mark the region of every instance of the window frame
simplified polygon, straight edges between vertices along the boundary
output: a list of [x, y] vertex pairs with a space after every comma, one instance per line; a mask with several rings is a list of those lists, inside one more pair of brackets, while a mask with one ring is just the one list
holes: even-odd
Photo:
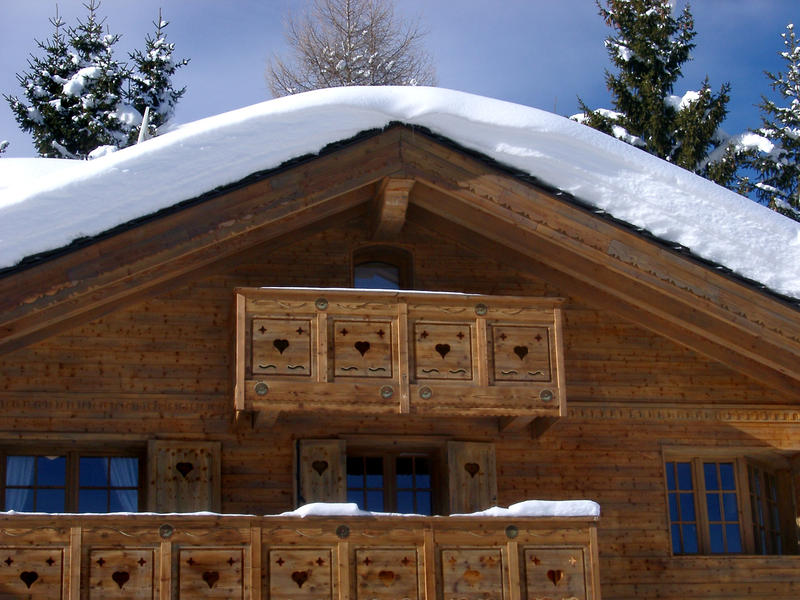
[[413, 255], [410, 249], [399, 246], [380, 244], [372, 244], [356, 248], [351, 255], [350, 282], [351, 287], [356, 288], [355, 279], [356, 268], [360, 265], [370, 263], [382, 263], [398, 268], [398, 290], [405, 290], [413, 289]]
[[[36, 457], [61, 456], [65, 457], [64, 513], [79, 513], [79, 496], [81, 488], [80, 481], [79, 464], [81, 458], [134, 458], [138, 459], [137, 512], [141, 512], [146, 504], [146, 494], [147, 490], [146, 481], [146, 454], [142, 448], [125, 446], [105, 448], [90, 447], [68, 447], [56, 444], [21, 444], [12, 446], [0, 446], [0, 505], [6, 510], [7, 475], [7, 458], [14, 456], [32, 456]], [[88, 487], [87, 489], [110, 489]]]
[[[722, 556], [778, 556], [790, 554], [793, 550], [788, 540], [796, 538], [797, 530], [788, 531], [786, 525], [789, 518], [785, 513], [792, 512], [781, 499], [781, 487], [778, 472], [790, 470], [787, 461], [778, 455], [765, 455], [762, 450], [753, 456], [738, 450], [668, 449], [663, 452], [662, 471], [667, 526], [670, 545], [670, 554], [674, 557]], [[711, 548], [708, 510], [704, 472], [704, 463], [732, 463], [736, 490], [738, 523], [742, 552], [712, 552]], [[698, 547], [698, 552], [675, 552], [669, 498], [670, 492], [667, 474], [669, 462], [690, 463], [691, 468]], [[754, 467], [776, 478], [778, 514], [778, 527], [777, 534], [781, 541], [782, 550], [781, 555], [773, 552], [761, 553], [754, 535], [751, 471]], [[676, 492], [681, 493], [676, 481]], [[784, 489], [787, 494], [791, 491]]]

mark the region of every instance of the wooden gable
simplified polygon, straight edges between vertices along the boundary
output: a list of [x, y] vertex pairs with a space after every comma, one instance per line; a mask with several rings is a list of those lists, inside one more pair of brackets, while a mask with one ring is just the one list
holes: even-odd
[[225, 191], [29, 267], [10, 272], [0, 279], [0, 353], [5, 353], [180, 284], [194, 276], [223, 267], [226, 258], [258, 245], [267, 250], [366, 213], [372, 215], [371, 231], [380, 239], [392, 238], [406, 223], [416, 223], [523, 272], [551, 282], [569, 294], [591, 299], [594, 304], [721, 363], [776, 390], [795, 394], [800, 382], [800, 328], [796, 308], [699, 263], [560, 197], [413, 129], [397, 125], [384, 132], [361, 139], [309, 161], [275, 171], [254, 182]]

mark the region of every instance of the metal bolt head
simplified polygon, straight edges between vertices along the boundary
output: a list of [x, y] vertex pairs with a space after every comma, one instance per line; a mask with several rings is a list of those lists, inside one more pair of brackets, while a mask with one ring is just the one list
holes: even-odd
[[336, 530], [336, 535], [341, 539], [346, 539], [350, 534], [350, 528], [346, 525], [339, 525]]
[[432, 389], [426, 386], [419, 389], [419, 395], [422, 399], [426, 400], [431, 398], [433, 394]]
[[168, 524], [164, 524], [159, 527], [159, 536], [163, 539], [167, 539], [171, 537], [174, 532], [174, 528]]
[[322, 297], [320, 298], [319, 298], [315, 301], [315, 305], [318, 310], [326, 310], [328, 307], [328, 302], [326, 298]]
[[266, 395], [268, 393], [269, 389], [267, 384], [263, 382], [258, 382], [255, 386], [254, 388], [257, 395], [262, 396]]
[[554, 396], [553, 392], [549, 389], [545, 389], [540, 392], [539, 396], [541, 400], [545, 402], [549, 402], [553, 400]]
[[387, 385], [380, 388], [380, 394], [383, 399], [389, 399], [393, 397], [394, 392], [392, 387]]
[[510, 525], [506, 527], [505, 532], [506, 536], [510, 539], [513, 539], [517, 537], [519, 532], [518, 528], [514, 525]]
[[488, 306], [482, 303], [480, 303], [475, 306], [475, 311], [476, 315], [481, 316], [485, 316], [488, 312]]

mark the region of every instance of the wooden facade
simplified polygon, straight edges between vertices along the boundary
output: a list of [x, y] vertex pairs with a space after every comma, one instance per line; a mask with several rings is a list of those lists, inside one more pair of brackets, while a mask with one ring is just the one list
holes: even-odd
[[[405, 597], [434, 598], [665, 598], [797, 598], [800, 594], [797, 522], [800, 484], [800, 323], [798, 307], [557, 196], [423, 132], [397, 126], [34, 264], [5, 272], [0, 279], [0, 443], [6, 504], [11, 490], [8, 456], [64, 456], [67, 468], [85, 456], [135, 457], [139, 460], [138, 510], [159, 513], [214, 511], [215, 515], [2, 515], [0, 526], [0, 597], [106, 598], [117, 597], [334, 598], [383, 597], [402, 581]], [[426, 456], [434, 475], [429, 500], [434, 514], [465, 513], [532, 499], [597, 501], [603, 510], [599, 520], [493, 517], [252, 517], [290, 511], [303, 502], [346, 500], [348, 457]], [[403, 250], [409, 293], [352, 291], [354, 256], [393, 259]], [[552, 368], [514, 380], [503, 361], [535, 360]], [[319, 586], [302, 576], [323, 553], [329, 574]], [[704, 477], [710, 468], [732, 473], [733, 490]], [[562, 565], [572, 557], [583, 564], [581, 588]], [[335, 322], [360, 336], [337, 347]], [[413, 550], [409, 575], [387, 566]], [[552, 342], [546, 353], [534, 351], [531, 340], [538, 334]], [[440, 380], [421, 370], [444, 366], [455, 372]], [[278, 558], [299, 565], [285, 576], [275, 571]], [[770, 526], [758, 528], [759, 508], [775, 513]], [[709, 507], [718, 500], [732, 512], [718, 519]], [[112, 564], [111, 580], [98, 574], [100, 558]], [[455, 324], [469, 328], [469, 343], [456, 340]], [[151, 566], [138, 580], [133, 566], [141, 559]], [[693, 518], [671, 510], [692, 501]], [[673, 476], [694, 473], [690, 490]], [[443, 337], [424, 347], [422, 331]], [[176, 531], [168, 540], [158, 533], [165, 524]], [[341, 524], [352, 532], [346, 540], [335, 533]], [[415, 301], [437, 299], [420, 313]], [[776, 492], [757, 493], [756, 480]], [[730, 546], [716, 548], [717, 531]], [[734, 523], [742, 546], [734, 550]]]

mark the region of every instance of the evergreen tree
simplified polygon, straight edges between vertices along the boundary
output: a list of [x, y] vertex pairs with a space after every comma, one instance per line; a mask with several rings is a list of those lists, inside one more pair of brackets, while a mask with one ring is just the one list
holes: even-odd
[[104, 22], [98, 17], [99, 1], [88, 0], [87, 19], [68, 29], [58, 15], [50, 21], [55, 31], [45, 42], [35, 42], [44, 55], [40, 57], [30, 55], [28, 71], [16, 75], [25, 97], [5, 96], [22, 130], [31, 133], [40, 157], [85, 158], [100, 147], [121, 148], [136, 142], [144, 107], [150, 106], [153, 126], [150, 133], [155, 134], [158, 127], [168, 119], [184, 90], [173, 90], [169, 79], [175, 69], [188, 61], [171, 62], [173, 44], [167, 44], [163, 36], [164, 22], [159, 18], [155, 38], [147, 37], [145, 51], [132, 53], [136, 73], [114, 58], [113, 49], [121, 36], [104, 32]]
[[607, 0], [606, 8], [597, 3], [601, 15], [614, 32], [605, 42], [610, 59], [617, 69], [617, 75], [606, 70], [606, 83], [611, 95], [615, 111], [602, 109], [592, 110], [579, 98], [579, 105], [584, 114], [574, 117], [586, 124], [639, 147], [661, 158], [724, 184], [732, 180], [736, 168], [730, 152], [725, 152], [720, 163], [709, 163], [708, 154], [726, 141], [719, 131], [719, 126], [726, 116], [729, 88], [728, 84], [723, 85], [717, 94], [713, 93], [706, 78], [699, 91], [690, 91], [682, 97], [673, 95], [675, 83], [681, 77], [683, 64], [689, 60], [695, 35], [693, 18], [688, 5], [677, 18], [673, 16], [671, 0]]
[[762, 114], [762, 126], [758, 132], [770, 141], [761, 152], [753, 153], [749, 166], [758, 171], [753, 186], [756, 195], [771, 208], [800, 222], [800, 43], [797, 38], [792, 24], [788, 24], [786, 32], [781, 33], [786, 50], [778, 53], [786, 62], [786, 73], [765, 72], [772, 88], [779, 95], [778, 103], [763, 96], [760, 106]]
[[0, 156], [5, 152], [9, 145], [9, 142], [5, 140], [1, 140], [3, 141], [0, 141]]
[[[169, 23], [163, 20], [159, 9], [158, 22], [154, 22], [155, 30], [154, 35], [146, 35], [144, 51], [137, 50], [129, 55], [135, 67], [130, 79], [129, 100], [134, 108], [142, 115], [149, 106], [149, 136], [157, 135], [158, 128], [171, 119], [179, 99], [185, 94], [186, 88], [175, 90], [171, 79], [177, 69], [189, 63], [188, 59], [173, 60], [173, 54], [175, 45], [166, 41], [165, 29]], [[138, 129], [134, 134], [138, 135]]]

